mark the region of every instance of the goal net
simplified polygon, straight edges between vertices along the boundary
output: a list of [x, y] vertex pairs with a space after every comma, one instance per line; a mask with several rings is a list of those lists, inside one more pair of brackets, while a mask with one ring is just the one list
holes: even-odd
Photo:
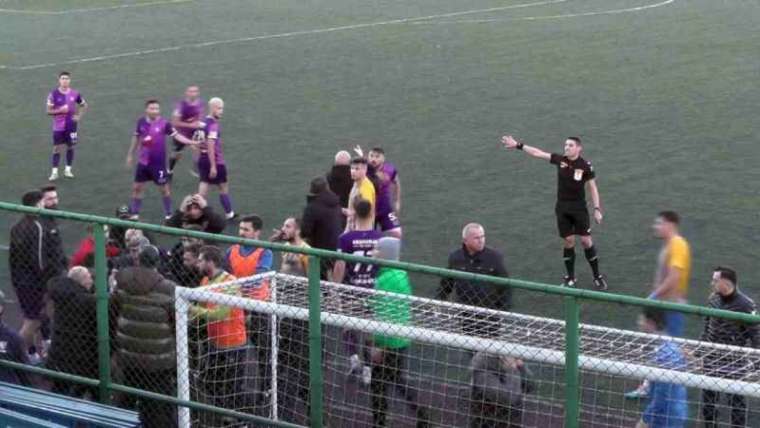
[[[565, 328], [562, 320], [498, 311], [332, 283], [321, 282], [321, 305], [324, 419], [327, 426], [471, 426], [475, 422], [512, 419], [524, 426], [562, 426], [564, 390]], [[309, 425], [309, 393], [308, 279], [275, 272], [194, 289], [178, 288], [176, 304], [178, 376], [178, 397], [300, 425]], [[689, 424], [701, 420], [701, 389], [750, 397], [760, 397], [760, 350], [728, 346], [582, 324], [580, 330], [581, 426], [632, 427], [646, 409], [646, 403], [625, 401], [622, 396], [646, 379], [653, 386], [666, 386], [668, 391], [686, 391], [680, 396]], [[180, 427], [248, 426], [242, 422], [201, 411], [180, 409]], [[248, 296], [263, 287], [270, 290], [267, 300], [257, 300]]]

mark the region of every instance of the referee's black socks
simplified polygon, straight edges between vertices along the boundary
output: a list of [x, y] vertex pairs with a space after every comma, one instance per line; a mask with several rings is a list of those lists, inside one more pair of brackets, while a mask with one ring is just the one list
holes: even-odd
[[575, 248], [564, 248], [563, 257], [568, 277], [573, 278], [575, 277], [574, 273], [575, 257]]
[[595, 246], [592, 246], [584, 250], [586, 258], [592, 270], [594, 278], [596, 278], [600, 276], [598, 264], [598, 258]]

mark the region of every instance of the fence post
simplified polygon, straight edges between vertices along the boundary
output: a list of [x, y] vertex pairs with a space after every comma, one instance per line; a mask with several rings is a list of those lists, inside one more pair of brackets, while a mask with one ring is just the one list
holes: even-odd
[[565, 326], [565, 340], [566, 344], [565, 355], [565, 422], [564, 426], [567, 428], [579, 428], [580, 406], [579, 356], [580, 348], [579, 338], [580, 320], [580, 307], [578, 303], [577, 298], [568, 296], [564, 298]]
[[109, 298], [107, 272], [105, 225], [95, 223], [93, 229], [95, 244], [95, 281], [97, 305], [96, 304], [97, 324], [98, 358], [99, 376], [99, 398], [101, 403], [110, 403], [111, 370], [110, 363], [110, 354], [109, 309]]
[[310, 427], [317, 428], [321, 428], [323, 424], [323, 387], [321, 331], [321, 298], [320, 281], [321, 259], [316, 256], [309, 256], [308, 276], [309, 284], [308, 294], [309, 308], [309, 360], [310, 400], [309, 405]]

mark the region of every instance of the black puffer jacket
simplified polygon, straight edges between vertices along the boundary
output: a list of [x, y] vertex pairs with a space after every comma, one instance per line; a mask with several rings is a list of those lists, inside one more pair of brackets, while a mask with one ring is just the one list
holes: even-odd
[[312, 247], [317, 248], [331, 250], [336, 250], [338, 246], [338, 238], [342, 231], [342, 220], [343, 216], [340, 207], [338, 198], [331, 190], [327, 190], [315, 195], [309, 195], [307, 198], [307, 205], [304, 209], [301, 232], [302, 236]]
[[176, 367], [176, 356], [174, 318], [174, 293], [176, 285], [159, 274], [156, 270], [140, 267], [126, 268], [116, 274], [117, 285], [114, 298], [117, 314], [116, 340], [120, 364], [130, 367], [138, 367], [148, 371], [161, 371]]
[[330, 171], [326, 176], [330, 188], [338, 197], [341, 205], [344, 209], [348, 207], [349, 196], [353, 185], [353, 181], [351, 177], [350, 165], [334, 165]]
[[98, 375], [97, 323], [96, 310], [96, 296], [73, 280], [65, 276], [59, 276], [51, 280], [48, 284], [48, 295], [54, 306], [51, 343], [48, 364], [57, 370], [92, 378]]

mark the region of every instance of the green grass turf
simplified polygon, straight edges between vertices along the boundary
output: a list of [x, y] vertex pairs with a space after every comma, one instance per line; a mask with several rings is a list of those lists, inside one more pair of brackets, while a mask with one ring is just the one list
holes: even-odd
[[[288, 215], [302, 211], [308, 179], [329, 169], [334, 151], [357, 144], [382, 145], [399, 168], [404, 191], [402, 219], [406, 235], [405, 260], [442, 266], [465, 221], [479, 221], [486, 226], [489, 244], [504, 251], [513, 277], [558, 284], [563, 272], [553, 210], [556, 171], [547, 164], [499, 149], [499, 135], [508, 132], [545, 149], [560, 150], [564, 136], [579, 134], [586, 140], [586, 157], [594, 161], [606, 214], [605, 224], [595, 229], [602, 269], [608, 274], [612, 291], [645, 297], [653, 274], [658, 243], [648, 229], [657, 210], [676, 209], [684, 216], [684, 233], [693, 245], [694, 265], [690, 298], [698, 304], [706, 300], [709, 269], [719, 262], [736, 266], [745, 289], [758, 298], [756, 208], [760, 200], [753, 185], [759, 154], [755, 104], [760, 95], [757, 83], [760, 5], [749, 1], [679, 0], [670, 5], [641, 12], [534, 21], [520, 18], [637, 7], [656, 0], [570, 0], [560, 3], [444, 18], [425, 23], [392, 24], [315, 34], [230, 43], [91, 62], [28, 69], [0, 69], [1, 198], [15, 201], [23, 191], [44, 183], [49, 170], [49, 120], [44, 114], [44, 99], [61, 68], [73, 72], [73, 85], [82, 91], [92, 107], [81, 126], [74, 181], [61, 181], [62, 208], [107, 215], [128, 199], [132, 174], [122, 164], [133, 127], [146, 97], [160, 97], [166, 114], [187, 84], [200, 84], [204, 97], [222, 96], [225, 100], [224, 136], [234, 202], [238, 212], [258, 212], [272, 228]], [[188, 3], [50, 16], [0, 13], [0, 65], [16, 67], [204, 42], [301, 31], [520, 4], [518, 0], [443, 0], [354, 2], [349, 0], [201, 1]], [[635, 310], [589, 304], [583, 314], [585, 321], [632, 328]], [[36, 2], [0, 0], [0, 7], [59, 11], [113, 5], [116, 1], [74, 1]], [[560, 315], [559, 299], [521, 292], [516, 295], [516, 309], [547, 316]], [[175, 179], [175, 202], [197, 186], [183, 161]], [[158, 192], [150, 188], [144, 206], [144, 219], [160, 221]], [[433, 278], [417, 278], [416, 293], [429, 296], [437, 283]], [[584, 286], [591, 280], [580, 250], [577, 265]], [[442, 20], [498, 18], [492, 23], [438, 23]], [[0, 242], [6, 242], [11, 217], [4, 214]], [[79, 237], [79, 228], [64, 235], [73, 244]], [[699, 326], [695, 319], [688, 330], [694, 336]]]

